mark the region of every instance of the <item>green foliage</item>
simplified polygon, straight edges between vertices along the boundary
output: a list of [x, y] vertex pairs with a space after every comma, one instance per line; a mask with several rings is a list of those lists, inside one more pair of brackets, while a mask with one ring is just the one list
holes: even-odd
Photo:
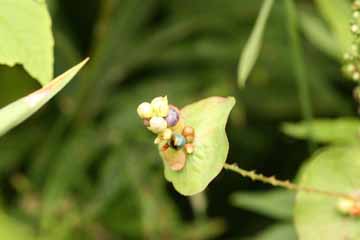
[[[203, 171], [201, 180], [202, 188], [212, 181], [202, 193], [201, 204], [177, 193], [164, 177], [164, 166], [152, 141], [153, 136], [146, 132], [136, 116], [136, 108], [139, 103], [157, 96], [167, 95], [175, 105], [181, 106], [209, 96], [235, 96], [237, 104], [233, 108], [226, 127], [230, 147], [227, 161], [268, 176], [275, 175], [282, 179], [292, 179], [306, 158], [310, 156], [303, 141], [295, 141], [284, 137], [279, 127], [285, 122], [301, 122], [299, 138], [305, 139], [308, 134], [303, 122], [298, 86], [294, 82], [294, 70], [300, 67], [290, 59], [293, 49], [287, 32], [289, 28], [284, 1], [274, 1], [258, 40], [260, 54], [253, 50], [245, 65], [251, 76], [246, 88], [238, 88], [239, 83], [236, 74], [239, 64], [239, 53], [250, 44], [249, 36], [259, 15], [262, 0], [166, 0], [116, 0], [46, 0], [52, 19], [52, 30], [55, 40], [55, 74], [60, 74], [89, 54], [93, 60], [59, 95], [37, 114], [0, 138], [0, 209], [4, 217], [0, 217], [0, 238], [17, 239], [28, 239], [32, 237], [45, 240], [180, 239], [296, 239], [293, 222], [289, 219], [291, 207], [278, 208], [291, 202], [283, 191], [259, 190], [262, 186], [226, 172], [218, 174], [226, 157], [221, 142], [215, 150], [224, 154], [214, 162], [214, 169]], [[350, 8], [347, 1], [322, 1], [320, 6], [328, 5], [333, 7], [317, 8], [313, 1], [301, 0], [296, 2], [296, 14], [299, 27], [292, 29], [300, 42], [309, 90], [313, 113], [319, 120], [329, 118], [330, 134], [321, 133], [321, 143], [347, 144], [356, 142], [356, 119], [337, 124], [337, 120], [330, 124], [330, 120], [348, 116], [354, 119], [355, 111], [351, 96], [351, 85], [343, 80], [336, 57], [346, 48], [348, 24], [344, 18]], [[38, 59], [50, 53], [51, 37], [45, 44], [40, 38], [47, 14], [43, 0], [9, 1], [0, 8], [0, 33], [8, 30], [2, 22], [2, 12], [10, 8], [15, 9], [15, 14], [5, 13], [15, 24], [13, 29], [25, 28], [37, 32], [25, 42], [42, 51], [24, 60]], [[17, 59], [18, 66], [11, 68], [6, 65], [0, 67], [0, 105], [5, 105], [36, 90], [38, 84], [30, 79], [30, 75], [38, 79], [45, 76], [50, 63], [45, 59], [35, 63], [40, 76], [26, 68], [26, 63]], [[208, 116], [223, 112], [220, 140], [225, 143], [224, 126], [233, 101], [229, 99], [225, 107], [205, 110]], [[1, 34], [0, 59], [5, 56], [2, 50], [17, 45], [13, 40], [7, 45], [2, 43], [9, 35]], [[240, 192], [240, 208], [226, 200]], [[39, 19], [31, 13], [41, 9], [44, 23], [34, 24]], [[32, 6], [25, 9], [32, 17], [22, 15], [21, 4]], [[202, 129], [212, 126], [211, 119], [205, 118]], [[318, 129], [313, 124], [313, 138], [316, 142]], [[201, 166], [207, 168], [207, 158], [202, 158]], [[323, 176], [321, 167], [314, 176]], [[336, 199], [320, 197], [336, 204]], [[198, 183], [196, 179], [185, 179], [192, 183]], [[325, 190], [332, 190], [332, 186], [323, 186]], [[298, 34], [300, 26], [305, 35]], [[48, 37], [52, 33], [48, 24]], [[318, 219], [308, 211], [314, 221]], [[211, 151], [200, 147], [201, 152]], [[324, 23], [319, 15], [325, 16]], [[331, 207], [334, 214], [339, 213]]]
[[231, 199], [234, 206], [244, 208], [255, 212], [261, 214], [277, 219], [284, 220], [288, 220], [292, 218], [293, 214], [294, 197], [294, 193], [287, 190], [274, 190], [272, 191], [250, 192], [238, 192], [232, 195]]
[[272, 0], [264, 0], [263, 4], [256, 22], [250, 37], [246, 44], [246, 45], [241, 56], [238, 68], [238, 80], [240, 86], [244, 86], [247, 79], [251, 71], [255, 64], [262, 46], [263, 36], [267, 21], [271, 11], [272, 6], [274, 1]]
[[229, 145], [225, 130], [228, 117], [235, 104], [235, 99], [232, 97], [222, 98], [224, 97], [211, 97], [186, 106], [180, 111], [185, 121], [185, 125], [191, 126], [196, 130], [196, 134], [194, 143], [195, 149], [193, 154], [187, 156], [185, 168], [178, 172], [170, 169], [164, 161], [166, 179], [172, 183], [177, 191], [184, 195], [194, 195], [204, 190], [207, 186], [221, 171], [228, 155]]
[[336, 38], [342, 52], [343, 53], [347, 51], [352, 41], [352, 37], [348, 27], [351, 19], [351, 6], [350, 1], [336, 0], [332, 1], [322, 0], [314, 0], [318, 8], [324, 19], [325, 19], [332, 30]]
[[39, 81], [43, 86], [53, 78], [53, 48], [54, 42], [51, 29], [51, 20], [44, 0], [37, 1], [31, 0], [19, 0], [15, 2], [11, 0], [0, 0], [1, 7], [0, 12], [0, 35], [2, 36], [0, 40], [0, 64], [5, 64], [11, 66], [18, 64], [23, 65], [25, 69], [31, 76]]
[[292, 240], [296, 240], [297, 238], [295, 230], [292, 224], [277, 224], [275, 225], [270, 227], [266, 229], [262, 232], [254, 237], [253, 239], [256, 240], [277, 240], [281, 239]]
[[5, 213], [1, 212], [0, 215], [0, 230], [1, 236], [3, 239], [24, 240], [31, 240], [35, 239], [35, 235], [33, 231], [25, 225], [20, 223], [14, 219], [13, 219], [5, 214]]
[[308, 134], [308, 129], [310, 126], [312, 135], [311, 138], [315, 141], [321, 143], [349, 143], [358, 141], [358, 133], [360, 126], [360, 121], [355, 118], [340, 118], [338, 119], [318, 119], [314, 120], [308, 124], [304, 122], [298, 123], [288, 123], [284, 124], [282, 128], [284, 133], [292, 137], [300, 139], [307, 139], [311, 137]]
[[83, 61], [83, 62], [69, 70], [55, 79], [50, 83], [44, 86], [44, 87], [37, 91], [6, 106], [0, 110], [0, 136], [4, 135], [7, 132], [28, 118], [37, 111], [66, 85], [76, 74], [83, 66], [88, 60]]
[[[295, 208], [295, 225], [300, 238], [306, 240], [321, 238], [332, 240], [344, 238], [353, 239], [360, 239], [360, 223], [357, 219], [350, 216], [342, 215], [340, 211], [336, 208], [339, 199], [315, 194], [301, 192], [297, 194]], [[306, 186], [316, 187], [327, 191], [347, 193], [352, 193], [359, 190], [359, 181], [360, 151], [359, 144], [339, 147], [337, 146], [328, 148], [320, 152], [313, 157], [309, 161], [301, 171], [299, 185]]]
[[322, 19], [307, 9], [306, 9], [300, 13], [300, 23], [304, 33], [308, 40], [315, 46], [320, 50], [337, 60], [341, 60], [342, 54], [341, 48], [338, 45], [333, 33], [328, 29], [326, 25], [322, 20]]

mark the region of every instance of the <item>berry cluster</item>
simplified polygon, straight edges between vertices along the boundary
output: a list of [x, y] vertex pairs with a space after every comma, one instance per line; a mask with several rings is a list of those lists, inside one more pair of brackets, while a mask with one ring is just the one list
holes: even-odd
[[180, 150], [184, 149], [187, 154], [192, 154], [194, 150], [193, 144], [195, 136], [195, 130], [190, 126], [185, 126], [184, 121], [181, 117], [179, 109], [173, 105], [169, 105], [167, 97], [157, 97], [152, 100], [151, 103], [147, 102], [143, 102], [138, 106], [137, 111], [139, 117], [143, 119], [145, 125], [149, 130], [158, 135], [155, 139], [154, 143], [162, 146], [162, 150], [165, 151], [170, 147], [176, 150]]

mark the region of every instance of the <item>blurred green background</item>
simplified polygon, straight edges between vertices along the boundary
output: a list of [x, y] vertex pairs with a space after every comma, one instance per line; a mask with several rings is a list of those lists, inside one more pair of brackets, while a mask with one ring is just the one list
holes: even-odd
[[[136, 105], [155, 96], [167, 95], [171, 103], [181, 106], [211, 95], [235, 96], [238, 102], [231, 115], [227, 128], [230, 145], [229, 162], [235, 162], [245, 169], [254, 169], [266, 175], [275, 175], [281, 179], [293, 179], [300, 165], [310, 155], [306, 141], [294, 140], [282, 133], [281, 126], [284, 122], [299, 121], [302, 117], [297, 87], [293, 70], [283, 1], [275, 1], [265, 32], [263, 50], [245, 88], [239, 88], [237, 82], [237, 68], [240, 54], [251, 32], [262, 2], [256, 0], [47, 0], [52, 17], [55, 40], [55, 74], [59, 74], [89, 55], [92, 60], [58, 97], [30, 119], [0, 139], [0, 239], [26, 239], [62, 240], [79, 239], [109, 240], [114, 239], [296, 239], [291, 222], [293, 194], [281, 191], [264, 192], [270, 188], [248, 180], [229, 172], [222, 172], [209, 186], [203, 194], [189, 198], [179, 195], [163, 177], [163, 166], [153, 142], [153, 136], [144, 129], [136, 114]], [[336, 43], [325, 37], [331, 47], [325, 48], [324, 38], [310, 34], [326, 24], [313, 1], [296, 1], [313, 112], [315, 117], [355, 116], [356, 109], [351, 96], [353, 84], [342, 77], [339, 61], [334, 55]], [[11, 68], [0, 66], [0, 107], [38, 88], [38, 83], [27, 75], [21, 67]]]

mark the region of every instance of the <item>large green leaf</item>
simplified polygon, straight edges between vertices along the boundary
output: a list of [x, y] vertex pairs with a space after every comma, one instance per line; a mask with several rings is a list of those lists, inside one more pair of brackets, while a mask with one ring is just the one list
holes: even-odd
[[[360, 219], [343, 215], [336, 208], [339, 199], [322, 195], [310, 193], [299, 192], [296, 197], [295, 210], [295, 221], [297, 230], [301, 240], [308, 240], [319, 239], [334, 240], [345, 239], [352, 240], [356, 240], [360, 239]], [[351, 193], [360, 189], [360, 145], [341, 147], [331, 147], [321, 152], [308, 162], [302, 170], [299, 185], [309, 187], [315, 187], [322, 190], [346, 193]]]
[[65, 86], [77, 73], [84, 65], [88, 60], [87, 59], [75, 66], [46, 85], [42, 88], [25, 97], [22, 98], [6, 106], [0, 110], [0, 137], [13, 128], [25, 120], [38, 110]]
[[[191, 126], [195, 129], [196, 135], [194, 143], [195, 149], [193, 154], [187, 156], [187, 161], [185, 167], [180, 171], [174, 171], [170, 169], [164, 160], [165, 170], [165, 176], [168, 181], [172, 182], [176, 190], [183, 195], [193, 195], [204, 190], [211, 181], [219, 174], [222, 169], [227, 157], [229, 146], [225, 130], [228, 117], [235, 103], [234, 97], [210, 97], [182, 108], [181, 113], [185, 121], [185, 124]], [[160, 151], [162, 158], [163, 153]]]
[[36, 1], [32, 0], [0, 0], [0, 64], [5, 64], [11, 66], [18, 64], [22, 64], [27, 72], [36, 79], [43, 85], [50, 81], [53, 75], [53, 49], [54, 43], [51, 28], [51, 20], [47, 10], [46, 4], [44, 0], [40, 0]]
[[246, 209], [251, 210], [260, 214], [264, 214], [264, 215], [278, 219], [285, 220], [291, 219], [293, 215], [294, 193], [290, 191], [286, 190], [271, 190], [273, 191], [250, 192], [241, 191], [243, 192], [237, 192], [231, 196], [231, 198], [233, 205]]
[[274, 0], [264, 0], [261, 10], [258, 17], [254, 28], [241, 56], [238, 68], [238, 81], [240, 86], [244, 85], [251, 71], [255, 64], [259, 54], [262, 44], [263, 35], [265, 28]]
[[[322, 143], [347, 143], [351, 142], [358, 141], [358, 132], [360, 128], [360, 120], [353, 118], [341, 118], [337, 119], [321, 119], [313, 120], [310, 124], [311, 129], [312, 133], [311, 138], [315, 141]], [[283, 131], [288, 135], [292, 137], [301, 139], [305, 139], [309, 138], [307, 130], [309, 126], [306, 122], [301, 122], [299, 123], [287, 123], [283, 125]]]

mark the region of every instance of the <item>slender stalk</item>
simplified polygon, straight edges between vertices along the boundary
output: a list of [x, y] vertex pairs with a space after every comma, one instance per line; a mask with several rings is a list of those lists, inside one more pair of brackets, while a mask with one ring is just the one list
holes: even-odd
[[273, 186], [286, 188], [286, 189], [294, 191], [299, 191], [303, 192], [320, 194], [325, 196], [332, 197], [340, 199], [348, 199], [354, 201], [360, 201], [359, 199], [349, 194], [324, 190], [319, 189], [311, 187], [306, 187], [302, 186], [292, 183], [288, 180], [279, 180], [274, 176], [272, 176], [268, 177], [261, 174], [256, 173], [255, 171], [251, 171], [245, 170], [239, 167], [235, 164], [229, 164], [225, 163], [224, 165], [224, 169], [237, 173], [246, 178], [249, 178], [254, 181], [258, 181], [264, 183], [269, 184]]
[[290, 40], [293, 68], [295, 76], [298, 89], [298, 93], [301, 107], [302, 113], [304, 119], [308, 124], [308, 135], [310, 138], [309, 143], [309, 147], [310, 151], [314, 149], [314, 143], [311, 138], [312, 132], [311, 125], [310, 123], [313, 117], [312, 112], [311, 99], [308, 81], [304, 58], [302, 50], [301, 43], [298, 32], [298, 25], [296, 11], [296, 7], [293, 0], [285, 0], [285, 10], [287, 18], [289, 38]]

